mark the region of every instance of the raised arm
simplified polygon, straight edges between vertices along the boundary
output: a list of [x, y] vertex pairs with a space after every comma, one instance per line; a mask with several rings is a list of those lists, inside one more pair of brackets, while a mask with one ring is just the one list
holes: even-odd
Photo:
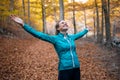
[[33, 35], [33, 36], [45, 41], [49, 42], [53, 44], [55, 43], [55, 41], [54, 36], [51, 36], [42, 32], [36, 30], [27, 24], [24, 24], [23, 28], [28, 32]]
[[76, 40], [82, 37], [86, 34], [87, 34], [88, 31], [89, 30], [85, 28], [84, 30], [77, 33], [73, 35], [72, 36], [73, 39]]
[[19, 24], [28, 32], [34, 36], [42, 40], [49, 42], [53, 44], [55, 44], [55, 40], [54, 37], [49, 35], [36, 30], [27, 24], [25, 24], [23, 20], [20, 18], [16, 16], [12, 15], [10, 16], [12, 20]]

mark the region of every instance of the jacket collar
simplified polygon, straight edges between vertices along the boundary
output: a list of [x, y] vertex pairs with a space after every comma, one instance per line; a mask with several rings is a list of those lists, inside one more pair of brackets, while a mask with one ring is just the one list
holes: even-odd
[[[63, 33], [58, 33], [59, 36], [64, 37], [65, 37]], [[68, 37], [68, 33], [66, 33], [66, 37]]]

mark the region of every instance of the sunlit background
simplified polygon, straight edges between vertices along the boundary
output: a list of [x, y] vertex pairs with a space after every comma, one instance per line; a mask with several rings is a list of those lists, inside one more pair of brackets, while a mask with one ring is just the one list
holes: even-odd
[[[79, 2], [83, 3], [83, 4], [87, 2], [89, 0], [74, 0], [75, 2]], [[68, 0], [68, 2], [73, 2], [73, 0]]]
[[74, 1], [79, 2], [85, 3], [89, 0], [76, 0]]

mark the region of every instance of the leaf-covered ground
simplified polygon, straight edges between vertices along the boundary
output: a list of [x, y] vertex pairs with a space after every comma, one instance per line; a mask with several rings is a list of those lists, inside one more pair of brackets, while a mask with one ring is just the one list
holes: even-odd
[[[58, 73], [57, 69], [58, 65], [58, 60], [57, 55], [52, 45], [48, 43], [32, 37], [33, 38], [24, 39], [1, 37], [0, 38], [0, 80], [57, 80]], [[106, 48], [103, 48], [93, 42], [86, 39], [81, 39], [76, 42], [77, 46], [77, 51], [79, 58], [79, 59], [81, 62], [81, 79], [84, 80], [120, 80], [119, 77], [119, 64], [118, 59], [119, 61], [120, 54], [116, 53], [115, 52], [111, 50], [107, 50]]]

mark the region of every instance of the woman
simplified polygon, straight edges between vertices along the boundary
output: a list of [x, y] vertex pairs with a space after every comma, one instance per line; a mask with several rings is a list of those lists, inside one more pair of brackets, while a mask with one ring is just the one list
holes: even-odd
[[24, 23], [22, 19], [18, 17], [11, 15], [13, 16], [10, 16], [12, 20], [21, 25], [22, 25], [23, 28], [28, 32], [34, 36], [40, 39], [48, 42], [53, 44], [56, 51], [58, 55], [59, 59], [59, 64], [58, 68], [59, 72], [58, 80], [80, 80], [80, 65], [76, 51], [76, 49], [75, 40], [76, 40], [84, 36], [88, 31], [88, 29], [84, 29], [84, 30], [76, 34], [72, 35], [68, 35], [67, 31], [68, 29], [69, 28], [67, 23], [63, 20], [62, 20], [58, 22], [57, 21], [56, 27], [57, 35], [51, 36], [47, 34], [40, 32], [36, 30], [30, 26]]

